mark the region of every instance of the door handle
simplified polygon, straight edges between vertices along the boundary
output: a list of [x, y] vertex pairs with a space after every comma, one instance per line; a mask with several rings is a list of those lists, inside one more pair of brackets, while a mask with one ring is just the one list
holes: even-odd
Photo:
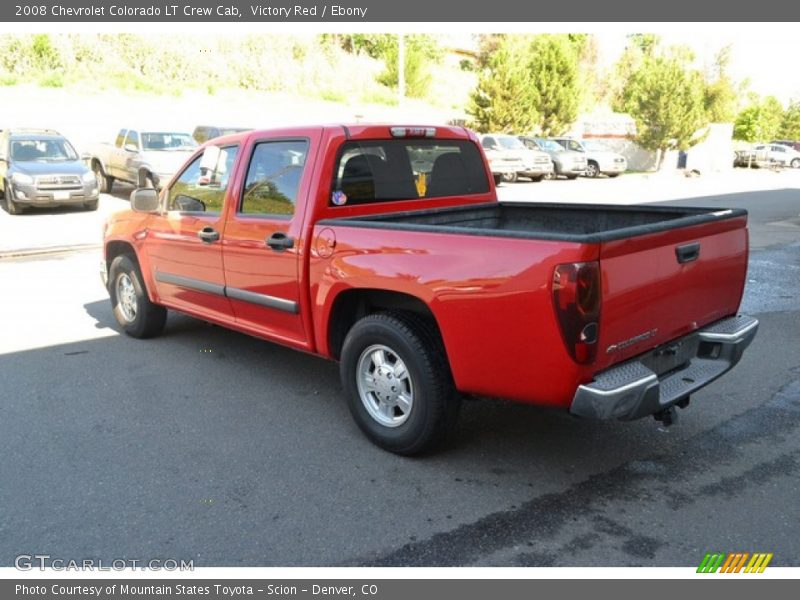
[[693, 261], [698, 259], [700, 254], [700, 242], [693, 242], [695, 243], [686, 244], [675, 248], [676, 257], [678, 262], [682, 264]]
[[218, 231], [215, 230], [211, 227], [205, 227], [197, 232], [197, 236], [205, 243], [209, 243], [217, 241], [220, 239], [220, 235]]
[[279, 252], [284, 250], [293, 248], [294, 240], [282, 232], [275, 232], [266, 240], [266, 244], [272, 249]]

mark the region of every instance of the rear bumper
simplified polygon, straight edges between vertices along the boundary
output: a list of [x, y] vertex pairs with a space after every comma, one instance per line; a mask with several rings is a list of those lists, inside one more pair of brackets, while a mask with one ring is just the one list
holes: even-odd
[[[570, 409], [571, 413], [585, 418], [631, 420], [659, 412], [674, 405], [719, 377], [735, 366], [756, 334], [759, 322], [754, 318], [743, 315], [724, 319], [685, 337], [598, 374], [592, 382], [578, 387]], [[682, 344], [686, 344], [692, 348], [693, 355], [679, 368], [659, 374], [644, 364], [659, 353], [667, 352]]]

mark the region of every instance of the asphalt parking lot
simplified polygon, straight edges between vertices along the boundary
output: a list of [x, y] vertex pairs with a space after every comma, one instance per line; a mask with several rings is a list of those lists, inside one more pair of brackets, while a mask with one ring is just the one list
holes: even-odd
[[501, 198], [564, 201], [667, 201], [677, 204], [749, 208], [752, 248], [743, 311], [761, 319], [759, 334], [737, 369], [695, 396], [675, 426], [665, 430], [651, 419], [628, 423], [579, 421], [563, 413], [487, 399], [465, 402], [455, 442], [435, 455], [411, 460], [382, 452], [362, 437], [342, 401], [337, 365], [172, 313], [164, 337], [143, 341], [120, 336], [97, 272], [102, 214], [126, 206], [126, 189], [102, 198], [100, 212], [43, 211], [12, 218], [0, 211], [0, 277], [4, 292], [0, 298], [0, 454], [0, 566], [11, 566], [19, 553], [44, 553], [64, 558], [193, 559], [196, 566], [382, 565], [387, 566], [696, 566], [707, 551], [774, 552], [773, 566], [800, 565], [800, 298], [800, 173], [784, 173], [758, 184], [737, 172], [726, 179], [664, 180], [662, 185], [632, 178], [524, 183], [502, 186]]

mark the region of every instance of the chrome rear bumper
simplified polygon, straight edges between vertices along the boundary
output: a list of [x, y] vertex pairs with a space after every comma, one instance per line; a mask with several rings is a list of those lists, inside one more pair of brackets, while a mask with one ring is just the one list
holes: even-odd
[[[657, 413], [678, 403], [727, 372], [739, 362], [744, 351], [756, 335], [759, 322], [750, 316], [737, 316], [724, 319], [645, 354], [598, 374], [592, 382], [578, 387], [570, 409], [571, 413], [585, 418], [630, 420]], [[653, 356], [685, 343], [692, 351], [692, 355], [677, 368], [658, 374], [644, 363], [650, 363]]]

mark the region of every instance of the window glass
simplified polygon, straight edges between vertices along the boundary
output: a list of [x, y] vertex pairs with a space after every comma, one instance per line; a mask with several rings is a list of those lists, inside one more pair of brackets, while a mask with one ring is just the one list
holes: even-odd
[[171, 211], [219, 213], [222, 209], [226, 190], [238, 150], [238, 146], [229, 146], [221, 149], [217, 165], [213, 172], [209, 173], [205, 169], [201, 169], [202, 154], [194, 159], [170, 188], [167, 201], [167, 209]]
[[496, 147], [496, 143], [494, 138], [492, 137], [487, 137], [489, 136], [482, 138], [482, 145], [484, 148], [491, 149]]
[[448, 140], [404, 139], [362, 142], [348, 142], [343, 147], [333, 183], [330, 205], [337, 206], [376, 202], [486, 193], [490, 190], [483, 160], [477, 147], [472, 142], [460, 140]]
[[194, 139], [189, 134], [172, 132], [142, 132], [142, 146], [144, 150], [188, 150], [194, 148], [198, 145]]
[[124, 142], [127, 131], [126, 129], [121, 129], [118, 134], [116, 139], [115, 144], [118, 147], [122, 147]]
[[13, 139], [11, 143], [11, 159], [19, 161], [35, 161], [46, 162], [73, 161], [79, 159], [71, 145], [63, 138], [30, 138], [28, 139]]
[[125, 144], [133, 144], [139, 147], [139, 136], [137, 131], [129, 130], [127, 136]]
[[249, 166], [239, 212], [243, 214], [266, 214], [289, 215], [294, 214], [298, 191], [308, 150], [308, 140], [287, 140], [285, 141], [264, 142], [256, 144]]

